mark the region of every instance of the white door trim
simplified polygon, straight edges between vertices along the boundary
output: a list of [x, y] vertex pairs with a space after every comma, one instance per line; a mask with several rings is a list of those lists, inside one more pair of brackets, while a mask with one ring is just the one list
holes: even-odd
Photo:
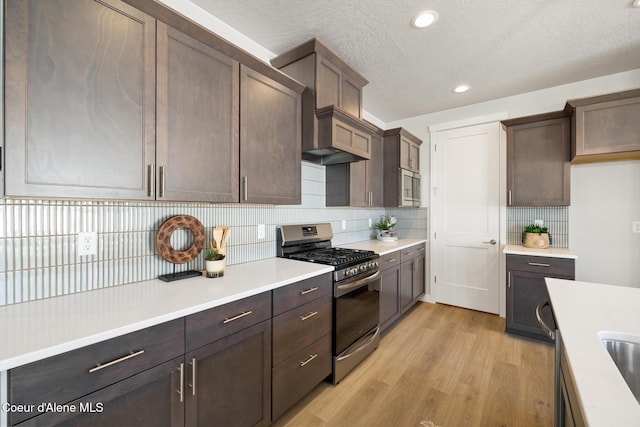
[[[507, 111], [475, 117], [428, 126], [430, 143], [430, 184], [436, 182], [435, 171], [436, 171], [435, 158], [436, 133], [440, 131], [502, 121], [510, 117]], [[506, 243], [507, 234], [506, 228], [506, 133], [500, 126], [499, 157], [500, 217], [500, 235], [501, 251]], [[499, 269], [499, 313], [500, 317], [506, 317], [506, 258], [501, 255]], [[435, 191], [432, 184], [429, 193], [429, 237], [430, 255], [435, 253], [434, 243], [436, 202]], [[436, 303], [434, 275], [435, 269], [433, 256], [429, 256], [429, 294], [424, 296], [423, 301]]]

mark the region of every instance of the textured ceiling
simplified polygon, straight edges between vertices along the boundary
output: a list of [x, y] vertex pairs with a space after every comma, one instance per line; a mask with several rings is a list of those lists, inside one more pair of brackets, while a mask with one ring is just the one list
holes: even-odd
[[[532, 91], [628, 70], [640, 68], [640, 8], [631, 7], [632, 0], [365, 0], [191, 0], [199, 6], [275, 54], [279, 54], [315, 36], [370, 81], [364, 91], [364, 108], [382, 121], [387, 122]], [[409, 22], [416, 12], [431, 8], [439, 13], [439, 19], [431, 28], [413, 30]], [[471, 85], [471, 90], [464, 94], [453, 94], [452, 87], [463, 82]]]

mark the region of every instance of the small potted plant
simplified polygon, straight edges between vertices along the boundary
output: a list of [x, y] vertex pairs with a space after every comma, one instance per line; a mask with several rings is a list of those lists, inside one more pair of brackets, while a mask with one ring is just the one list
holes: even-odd
[[205, 254], [206, 274], [208, 278], [222, 277], [224, 275], [225, 267], [225, 255], [220, 254], [216, 248], [208, 248]]
[[522, 233], [522, 242], [523, 246], [530, 248], [536, 248], [543, 249], [548, 248], [552, 241], [551, 236], [552, 235], [548, 232], [548, 228], [540, 224], [531, 224], [525, 228], [525, 229]]
[[375, 227], [378, 231], [377, 235], [377, 239], [383, 241], [396, 241], [398, 238], [397, 233], [393, 232], [392, 229], [397, 223], [396, 218], [392, 215], [387, 214], [381, 216], [379, 221], [375, 225]]

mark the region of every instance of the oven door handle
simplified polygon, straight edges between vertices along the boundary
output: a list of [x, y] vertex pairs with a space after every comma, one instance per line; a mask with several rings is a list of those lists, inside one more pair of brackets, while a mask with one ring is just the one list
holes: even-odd
[[[345, 354], [336, 358], [336, 361], [341, 361], [350, 357], [363, 350], [375, 341], [376, 337], [380, 334], [380, 326], [378, 325], [372, 335], [367, 341], [367, 342], [361, 345], [353, 351], [351, 351], [351, 347], [347, 349]], [[354, 343], [358, 345], [358, 342]]]
[[336, 296], [338, 297], [350, 291], [361, 287], [371, 282], [376, 280], [380, 275], [380, 271], [376, 271], [374, 274], [350, 283], [342, 285], [338, 285], [336, 289]]

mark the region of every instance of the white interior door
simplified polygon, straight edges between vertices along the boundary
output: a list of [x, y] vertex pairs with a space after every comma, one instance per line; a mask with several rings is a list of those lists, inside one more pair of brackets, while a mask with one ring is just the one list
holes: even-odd
[[435, 132], [432, 138], [435, 145], [434, 205], [435, 221], [435, 269], [435, 297], [437, 302], [493, 313], [499, 313], [499, 273], [500, 199], [499, 195], [500, 181], [500, 133], [499, 122]]

